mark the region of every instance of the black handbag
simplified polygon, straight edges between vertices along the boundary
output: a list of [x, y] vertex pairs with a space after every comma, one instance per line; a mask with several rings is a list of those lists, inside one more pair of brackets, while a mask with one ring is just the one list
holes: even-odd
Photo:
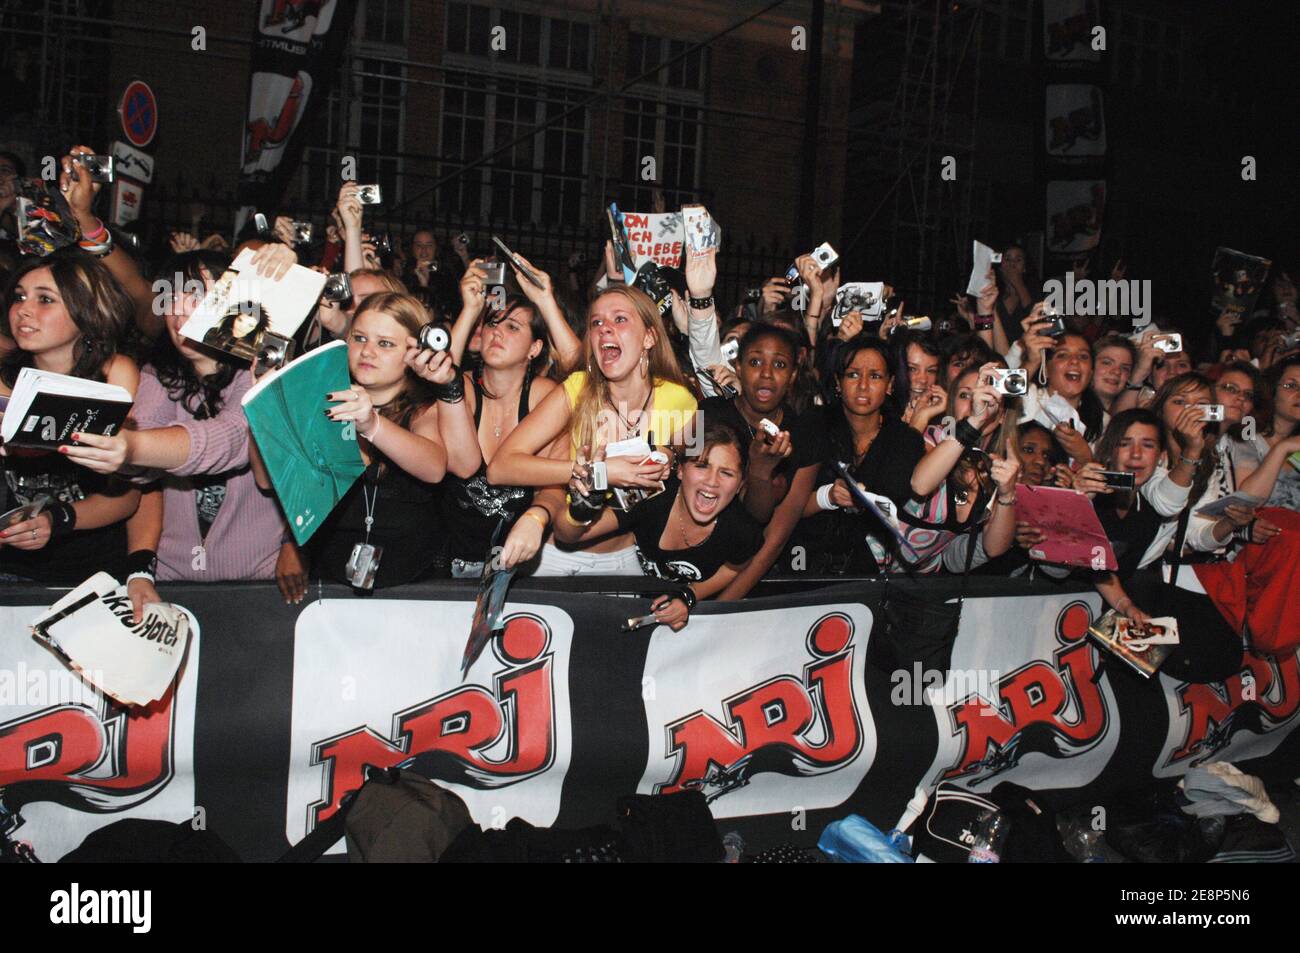
[[664, 795], [635, 795], [619, 797], [617, 804], [619, 822], [628, 851], [628, 859], [637, 862], [719, 862], [725, 855], [725, 849], [702, 792], [690, 790]]

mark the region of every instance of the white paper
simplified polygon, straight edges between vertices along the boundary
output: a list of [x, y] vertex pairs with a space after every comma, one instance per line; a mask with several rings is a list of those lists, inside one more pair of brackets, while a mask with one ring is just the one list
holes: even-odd
[[[133, 626], [131, 601], [126, 588], [106, 573], [99, 572], [72, 590], [32, 623], [38, 640], [45, 642], [64, 656], [71, 668], [105, 694], [126, 705], [145, 706], [165, 696], [175, 678], [188, 645], [189, 623], [184, 609], [168, 604], [146, 604], [142, 622]], [[87, 597], [90, 601], [61, 618], [54, 618]]]
[[1086, 429], [1076, 409], [1072, 406], [1060, 394], [1053, 394], [1039, 403], [1038, 409], [1033, 418], [1051, 430], [1061, 423], [1070, 422], [1076, 431], [1082, 434]]
[[[180, 332], [188, 338], [203, 343], [208, 335], [223, 336], [220, 326], [225, 322], [228, 326], [232, 309], [243, 307], [266, 319], [263, 330], [288, 338], [293, 336], [314, 308], [327, 280], [327, 276], [298, 265], [292, 266], [284, 276], [276, 280], [260, 277], [252, 263], [254, 251], [246, 248], [204, 296]], [[246, 355], [235, 351], [241, 357], [249, 358], [255, 349], [256, 332], [249, 335]]]
[[1237, 492], [1214, 501], [1194, 511], [1198, 517], [1217, 519], [1225, 515], [1229, 505], [1236, 505], [1249, 508], [1257, 507], [1265, 501], [1261, 498], [1244, 492]]
[[973, 244], [973, 265], [966, 293], [978, 297], [988, 280], [988, 271], [992, 264], [1001, 263], [1001, 254], [984, 244], [976, 240]]

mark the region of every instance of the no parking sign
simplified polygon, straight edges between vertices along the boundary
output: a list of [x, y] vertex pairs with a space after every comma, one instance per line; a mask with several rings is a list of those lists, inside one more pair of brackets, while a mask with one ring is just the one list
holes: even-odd
[[123, 93], [118, 109], [124, 135], [132, 145], [142, 148], [150, 144], [156, 134], [158, 122], [158, 108], [156, 98], [151, 88], [144, 81], [134, 80], [127, 85]]

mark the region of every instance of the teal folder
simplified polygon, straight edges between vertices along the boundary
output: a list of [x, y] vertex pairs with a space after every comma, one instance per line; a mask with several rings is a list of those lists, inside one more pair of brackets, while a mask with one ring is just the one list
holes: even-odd
[[329, 406], [324, 395], [351, 388], [346, 342], [336, 341], [310, 352], [263, 378], [246, 393], [242, 402], [248, 423], [292, 532], [299, 546], [307, 542], [365, 469], [353, 426], [329, 419], [323, 412]]

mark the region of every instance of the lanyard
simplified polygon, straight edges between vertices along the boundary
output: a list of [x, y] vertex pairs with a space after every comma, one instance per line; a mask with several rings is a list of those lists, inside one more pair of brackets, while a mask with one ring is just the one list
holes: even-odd
[[371, 489], [363, 477], [362, 485], [366, 514], [364, 521], [365, 531], [365, 537], [364, 542], [368, 545], [372, 525], [374, 522], [374, 515], [378, 497], [378, 493], [377, 482], [374, 488], [374, 495], [372, 499], [371, 494]]

